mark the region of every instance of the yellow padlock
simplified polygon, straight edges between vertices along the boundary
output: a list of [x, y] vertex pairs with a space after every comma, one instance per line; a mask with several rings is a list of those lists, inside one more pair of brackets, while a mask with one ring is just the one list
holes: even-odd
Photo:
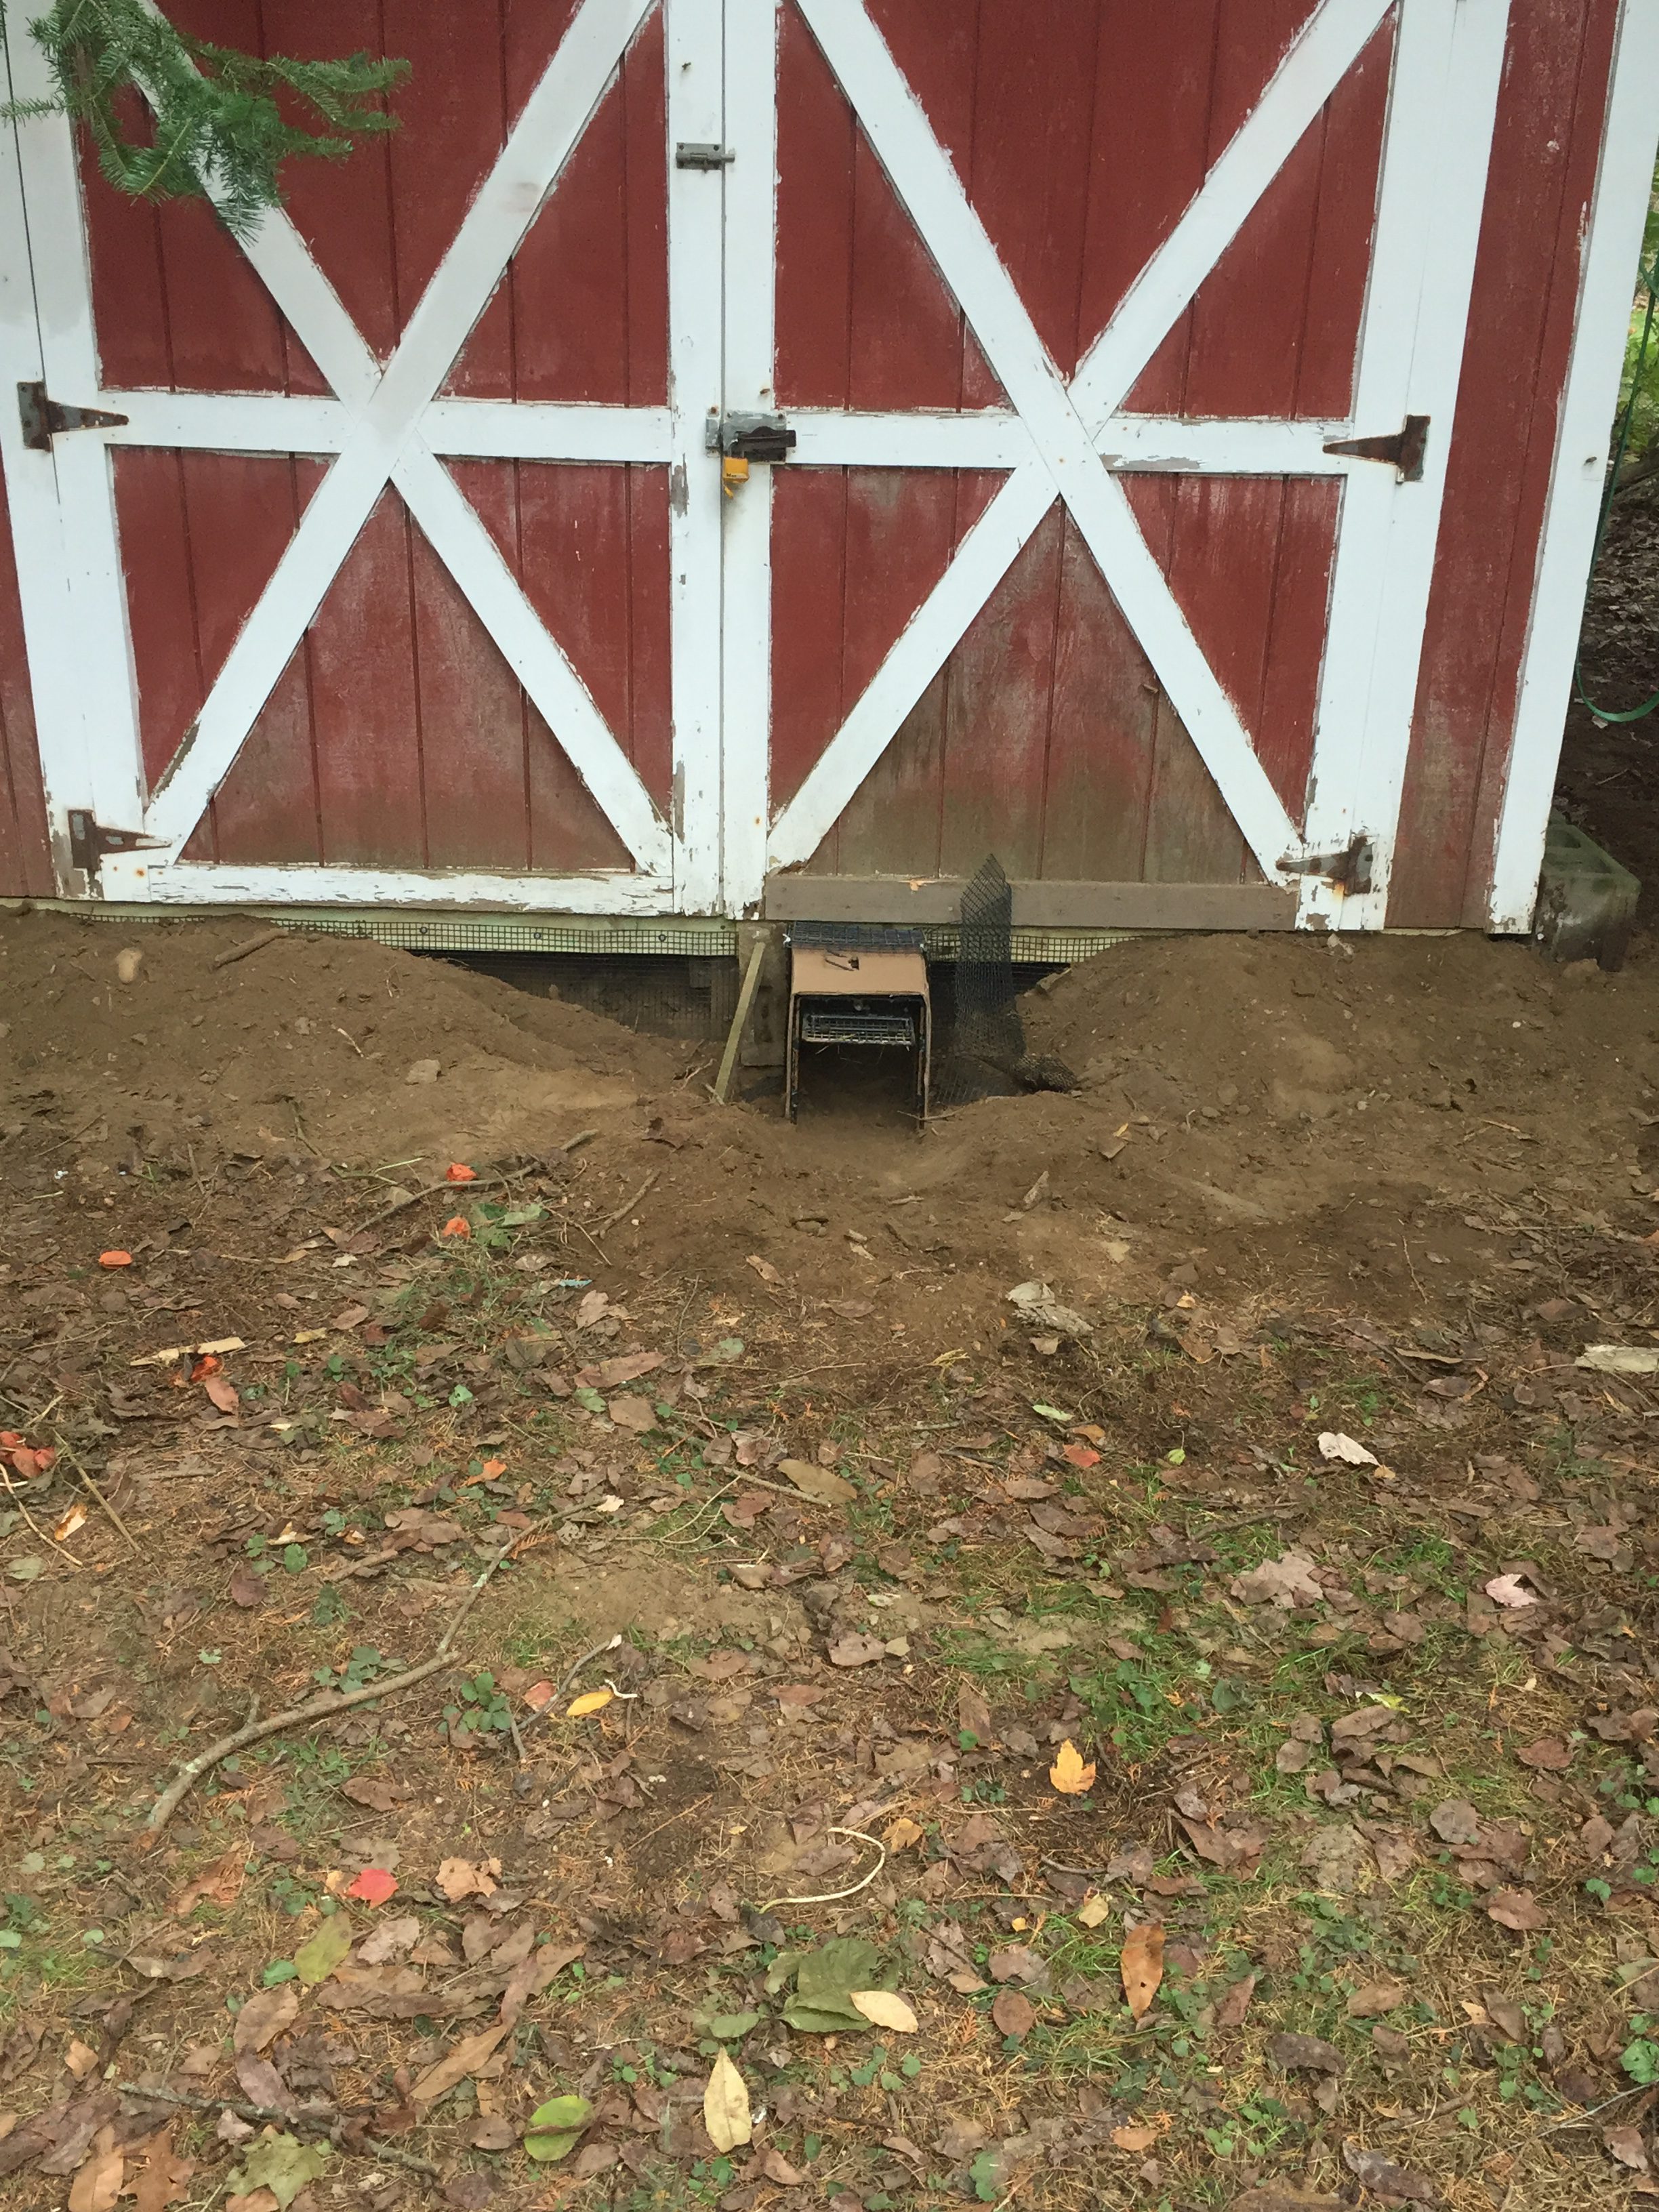
[[721, 477], [723, 491], [727, 498], [735, 496], [737, 487], [748, 480], [750, 465], [746, 458], [727, 455], [723, 458]]

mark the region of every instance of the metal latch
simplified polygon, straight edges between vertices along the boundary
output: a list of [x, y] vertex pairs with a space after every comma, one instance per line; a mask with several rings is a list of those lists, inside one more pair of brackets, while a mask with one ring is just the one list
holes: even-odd
[[76, 430], [106, 428], [125, 426], [131, 418], [119, 413], [59, 403], [49, 397], [44, 381], [20, 381], [17, 386], [19, 411], [25, 448], [50, 453], [53, 436]]
[[160, 842], [145, 836], [142, 832], [109, 828], [98, 823], [90, 810], [70, 809], [66, 811], [71, 865], [91, 876], [97, 874], [100, 860], [106, 854], [153, 848]]
[[717, 143], [700, 142], [678, 142], [675, 149], [675, 167], [682, 170], [718, 170], [733, 162], [736, 156], [732, 149]]
[[1328, 442], [1322, 446], [1324, 454], [1347, 457], [1394, 465], [1402, 483], [1421, 481], [1431, 417], [1420, 414], [1406, 416], [1401, 431], [1394, 434]]
[[797, 434], [780, 413], [737, 413], [709, 420], [705, 440], [709, 451], [746, 462], [781, 463], [786, 460], [797, 444]]

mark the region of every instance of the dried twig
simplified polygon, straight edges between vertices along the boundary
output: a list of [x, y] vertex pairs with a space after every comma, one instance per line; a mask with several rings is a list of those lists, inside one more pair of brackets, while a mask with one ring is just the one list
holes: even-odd
[[551, 1714], [561, 1703], [578, 1674], [592, 1660], [621, 1646], [624, 1636], [619, 1632], [605, 1641], [585, 1652], [571, 1665], [560, 1683], [544, 1705], [533, 1711], [526, 1723], [526, 1727]]
[[872, 1845], [879, 1854], [877, 1863], [857, 1883], [835, 1892], [775, 1898], [759, 1908], [761, 1914], [769, 1913], [779, 1905], [794, 1905], [836, 1901], [856, 1894], [872, 1883], [884, 1866], [888, 1854], [885, 1847], [879, 1839], [863, 1832], [832, 1826], [825, 1831], [829, 1835], [849, 1837]]
[[346, 1692], [328, 1692], [262, 1723], [251, 1723], [224, 1737], [185, 1765], [152, 1809], [144, 1826], [147, 1835], [158, 1834], [194, 1783], [230, 1753], [288, 1728], [306, 1726], [367, 1702], [398, 1694], [452, 1663], [449, 1646], [489, 1580], [522, 1540], [522, 1536], [515, 1538], [475, 1581], [429, 1660], [391, 1679]]
[[[348, 2116], [329, 2106], [308, 2105], [285, 2110], [228, 2098], [204, 2096], [163, 2088], [140, 2087], [122, 2083], [119, 2093], [139, 2101], [160, 2103], [204, 2112], [228, 2112], [250, 2123], [276, 2123], [286, 2128], [297, 2124], [320, 2127], [332, 2138], [347, 2124]], [[335, 2143], [349, 2154], [358, 2151], [374, 2159], [439, 2179], [441, 2169], [413, 2154], [363, 2138], [354, 2143]]]
[[474, 1178], [464, 1184], [437, 1183], [400, 1197], [356, 1224], [353, 1234], [362, 1233], [429, 1197], [446, 1192], [459, 1196], [484, 1189], [501, 1187], [520, 1178], [523, 1170], [510, 1173]]
[[325, 1583], [338, 1583], [395, 1561], [409, 1547], [400, 1544], [392, 1544], [364, 1557], [350, 1559], [324, 1575], [321, 1578]]
[[271, 927], [219, 953], [210, 961], [210, 968], [218, 969], [238, 962], [268, 945], [279, 940], [289, 933], [283, 927]]
[[136, 1555], [143, 1556], [142, 1548], [119, 1515], [59, 1431], [53, 1431], [58, 1447], [76, 1469], [83, 1485]]
[[628, 1200], [599, 1224], [597, 1235], [601, 1238], [619, 1223], [647, 1194], [659, 1180], [661, 1170], [658, 1169], [650, 1174]]
[[[623, 1641], [623, 1632], [618, 1632], [610, 1638], [584, 1653], [569, 1668], [555, 1693], [555, 1698], [562, 1697], [568, 1690], [578, 1674], [592, 1660], [608, 1651], [620, 1648]], [[556, 1700], [549, 1699], [550, 1706]]]
[[85, 1564], [68, 1549], [67, 1546], [42, 1528], [31, 1514], [25, 1500], [8, 1486], [9, 1493], [15, 1496], [17, 1507], [27, 1524], [42, 1541], [52, 1543], [57, 1551], [76, 1572], [83, 1571]]

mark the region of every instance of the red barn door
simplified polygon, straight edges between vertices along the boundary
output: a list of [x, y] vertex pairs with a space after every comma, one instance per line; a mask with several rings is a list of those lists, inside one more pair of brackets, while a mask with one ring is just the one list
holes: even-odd
[[[1036, 922], [1382, 922], [1509, 3], [1504, 0], [167, 0], [186, 27], [237, 44], [314, 54], [365, 46], [410, 59], [401, 131], [340, 164], [296, 165], [290, 207], [240, 246], [204, 205], [133, 206], [78, 171], [65, 125], [27, 122], [0, 185], [0, 371], [117, 420], [26, 443], [2, 430], [53, 835], [105, 896], [173, 901], [438, 902], [608, 914], [769, 910], [899, 918], [996, 853]], [[751, 414], [794, 444], [722, 490], [721, 443]], [[14, 10], [7, 29], [14, 90], [38, 90], [40, 58]]]
[[778, 49], [776, 245], [748, 258], [775, 267], [775, 400], [799, 433], [790, 465], [771, 472], [770, 911], [896, 916], [895, 877], [915, 885], [914, 908], [994, 852], [1017, 884], [1016, 911], [1032, 921], [1382, 922], [1507, 13], [1506, 0], [1042, 0], [968, 9], [938, 0], [783, 0]]

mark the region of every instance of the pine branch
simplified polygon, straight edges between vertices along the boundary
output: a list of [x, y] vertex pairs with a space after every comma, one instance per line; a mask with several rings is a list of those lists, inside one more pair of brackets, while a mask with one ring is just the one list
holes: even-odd
[[[408, 63], [358, 54], [336, 58], [261, 58], [179, 32], [143, 0], [56, 0], [50, 9], [27, 24], [52, 71], [53, 96], [0, 106], [0, 118], [18, 120], [64, 112], [86, 127], [104, 175], [118, 191], [144, 200], [210, 197], [234, 235], [246, 238], [267, 210], [282, 205], [280, 165], [291, 156], [343, 160], [361, 137], [396, 128], [397, 118], [378, 103], [409, 75]], [[316, 131], [289, 118], [297, 113], [325, 127]]]

